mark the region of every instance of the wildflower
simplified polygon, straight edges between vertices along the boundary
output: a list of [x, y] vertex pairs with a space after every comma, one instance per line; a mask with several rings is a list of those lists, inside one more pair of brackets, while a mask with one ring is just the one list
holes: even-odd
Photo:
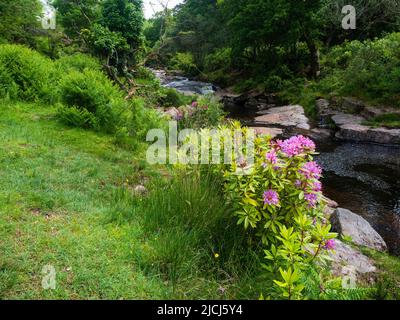
[[308, 207], [311, 208], [315, 208], [317, 204], [318, 200], [318, 196], [316, 194], [312, 193], [306, 193], [304, 196], [305, 199], [308, 203]]
[[322, 183], [319, 181], [315, 181], [311, 183], [311, 187], [314, 192], [318, 192], [322, 191]]
[[273, 151], [267, 152], [265, 156], [268, 161], [273, 164], [276, 164], [278, 162], [278, 158], [275, 150], [271, 150]]
[[317, 179], [321, 178], [322, 170], [320, 166], [315, 162], [314, 161], [310, 161], [310, 162], [305, 163], [301, 169], [298, 171], [307, 179]]
[[296, 156], [305, 152], [311, 152], [315, 151], [315, 143], [310, 139], [306, 137], [299, 135], [301, 136], [295, 136], [288, 139], [284, 141], [278, 140], [277, 143], [278, 148], [288, 157], [292, 157]]
[[326, 241], [324, 247], [322, 247], [326, 250], [334, 250], [336, 245], [336, 244], [334, 239], [330, 239]]
[[193, 108], [197, 108], [198, 106], [198, 102], [195, 101], [191, 103], [193, 104], [191, 105]]
[[264, 195], [264, 204], [272, 205], [276, 205], [275, 206], [279, 204], [279, 196], [277, 192], [273, 190], [270, 189], [270, 190], [265, 191], [263, 197]]
[[301, 180], [296, 180], [294, 184], [296, 188], [301, 188], [302, 184], [303, 184]]
[[174, 116], [176, 117], [174, 117], [176, 121], [182, 120], [184, 116], [183, 112], [180, 110], [179, 110], [177, 114]]
[[216, 259], [218, 259], [220, 255], [218, 253], [214, 253], [215, 260]]

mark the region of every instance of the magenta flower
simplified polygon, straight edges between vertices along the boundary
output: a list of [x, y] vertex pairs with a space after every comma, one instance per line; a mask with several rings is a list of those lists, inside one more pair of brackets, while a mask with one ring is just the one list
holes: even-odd
[[275, 150], [273, 150], [271, 151], [265, 154], [267, 155], [265, 156], [269, 163], [270, 162], [272, 164], [276, 164], [278, 162], [278, 158]]
[[284, 141], [277, 141], [277, 144], [279, 148], [285, 155], [289, 157], [293, 157], [306, 152], [311, 152], [315, 151], [315, 143], [310, 139], [306, 137], [299, 135], [301, 136], [294, 136]]
[[304, 196], [305, 199], [308, 203], [308, 207], [311, 208], [315, 208], [317, 205], [318, 200], [318, 196], [316, 194], [312, 193], [306, 193]]
[[194, 101], [194, 103], [193, 101], [191, 106], [195, 108], [198, 107], [198, 102]]
[[319, 181], [315, 181], [311, 183], [311, 187], [314, 192], [321, 192], [322, 190], [322, 183]]
[[305, 163], [301, 169], [298, 171], [307, 179], [317, 179], [321, 178], [322, 173], [322, 169], [321, 168], [316, 162], [312, 161]]
[[264, 195], [264, 204], [272, 205], [276, 205], [275, 206], [279, 204], [279, 196], [277, 192], [273, 190], [270, 189], [270, 190], [265, 191], [263, 197]]
[[296, 138], [298, 138], [298, 142], [302, 147], [304, 151], [309, 151], [314, 152], [316, 148], [315, 143], [310, 139], [301, 135]]
[[334, 239], [330, 239], [326, 241], [324, 247], [322, 247], [326, 250], [334, 250], [336, 246], [335, 240]]
[[296, 188], [301, 188], [303, 183], [302, 182], [301, 180], [296, 180], [294, 184]]

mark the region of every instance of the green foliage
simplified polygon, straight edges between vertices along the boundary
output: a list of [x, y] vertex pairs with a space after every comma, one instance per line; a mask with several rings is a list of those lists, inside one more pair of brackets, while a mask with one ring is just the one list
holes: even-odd
[[368, 120], [365, 124], [375, 127], [381, 127], [396, 128], [400, 128], [400, 114], [392, 114], [388, 113], [390, 114], [383, 114], [375, 117]]
[[17, 45], [0, 45], [0, 90], [1, 98], [7, 97], [11, 99], [20, 99], [28, 101], [32, 101], [42, 99], [46, 101], [52, 101], [54, 92], [50, 82], [50, 76], [54, 71], [53, 62], [49, 59], [44, 57], [38, 53], [25, 47]]
[[183, 105], [184, 101], [182, 95], [172, 88], [163, 88], [161, 91], [161, 96], [159, 100], [159, 101], [162, 106], [169, 107], [179, 107]]
[[112, 59], [118, 59], [118, 54], [122, 55], [129, 50], [129, 46], [126, 39], [122, 35], [121, 33], [111, 32], [108, 28], [96, 23], [91, 26], [89, 30], [85, 28], [82, 32], [82, 36], [86, 41], [88, 45], [91, 49], [93, 53], [109, 61]]
[[225, 112], [223, 110], [223, 106], [216, 97], [209, 95], [207, 96], [201, 96], [199, 100], [192, 103], [192, 105], [188, 108], [181, 110], [183, 115], [179, 122], [179, 127], [183, 129], [184, 128], [191, 128], [195, 129], [208, 128], [215, 128], [220, 125], [223, 120], [225, 116]]
[[55, 66], [61, 71], [59, 72], [65, 74], [71, 71], [75, 71], [82, 72], [86, 69], [91, 70], [96, 70], [100, 71], [102, 67], [99, 61], [95, 58], [89, 55], [80, 53], [75, 53], [71, 55], [66, 55], [55, 61]]
[[67, 35], [73, 39], [80, 37], [81, 30], [85, 29], [89, 29], [92, 23], [100, 18], [101, 11], [100, 0], [75, 0], [71, 1], [61, 0], [54, 0], [53, 3], [54, 7], [56, 8], [58, 13], [57, 17], [58, 21], [62, 24], [64, 31]]
[[[108, 132], [112, 133], [116, 132], [117, 128], [124, 125], [124, 119], [129, 111], [127, 104], [124, 100], [121, 93], [118, 88], [111, 83], [102, 72], [86, 69], [82, 72], [72, 71], [61, 80], [60, 85], [60, 97], [62, 102], [67, 108], [72, 107], [72, 111], [66, 112], [64, 108], [60, 108], [59, 116], [61, 120], [68, 124], [78, 126], [84, 122], [84, 127], [92, 128], [96, 130]], [[69, 119], [68, 115], [73, 115]]]
[[[225, 191], [228, 202], [233, 208], [239, 224], [243, 226], [254, 242], [262, 244], [267, 262], [262, 267], [275, 278], [274, 282], [279, 292], [278, 296], [288, 299], [296, 299], [307, 297], [303, 294], [304, 286], [300, 280], [305, 270], [311, 266], [320, 269], [331, 259], [327, 253], [336, 235], [330, 232], [331, 227], [323, 217], [324, 202], [319, 181], [321, 174], [320, 169], [311, 159], [316, 146], [308, 139], [300, 136], [292, 138], [278, 144], [264, 136], [260, 136], [255, 139], [255, 163], [251, 165], [245, 161], [249, 150], [239, 150], [244, 154], [230, 165], [226, 165], [223, 171], [223, 175], [225, 179]], [[241, 130], [245, 137], [248, 129], [240, 128], [239, 124], [234, 123], [232, 129]], [[251, 170], [246, 174], [239, 174], [246, 170]]]
[[[262, 285], [257, 274], [259, 267], [259, 257], [253, 253], [247, 245], [245, 236], [240, 233], [228, 205], [225, 205], [219, 186], [221, 182], [219, 178], [206, 171], [195, 170], [178, 172], [172, 177], [166, 179], [157, 179], [149, 185], [150, 193], [145, 199], [134, 198], [131, 202], [131, 207], [119, 206], [111, 215], [112, 220], [121, 223], [139, 221], [149, 242], [141, 252], [136, 251], [132, 253], [135, 263], [149, 276], [160, 276], [163, 281], [174, 287], [169, 298], [198, 298], [204, 296], [229, 299], [235, 297], [255, 298], [257, 290], [261, 290]], [[130, 199], [129, 193], [125, 191], [125, 196], [119, 196]]]
[[375, 262], [377, 266], [380, 270], [375, 288], [376, 289], [371, 296], [372, 299], [381, 300], [400, 300], [400, 258], [395, 256], [391, 256], [387, 253], [383, 253], [365, 248], [362, 248], [363, 253], [371, 257]]
[[132, 116], [131, 120], [128, 124], [128, 128], [131, 136], [135, 136], [139, 141], [144, 142], [146, 138], [147, 132], [152, 129], [166, 129], [166, 122], [163, 121], [160, 113], [153, 109], [146, 108], [144, 99], [140, 98], [135, 98], [137, 99], [133, 100], [130, 107], [132, 112]]
[[142, 43], [143, 18], [142, 5], [142, 0], [105, 0], [102, 5], [102, 15], [101, 24], [110, 31], [126, 41], [129, 52], [127, 53], [123, 49], [120, 53], [118, 50], [119, 57], [117, 57], [116, 65], [121, 64], [120, 68], [121, 70], [126, 67], [134, 65], [137, 61], [138, 53]]
[[400, 47], [400, 33], [395, 33], [381, 39], [373, 41], [367, 41], [361, 44], [359, 50], [353, 52], [353, 56], [350, 60], [348, 66], [343, 73], [343, 91], [346, 93], [356, 93], [369, 99], [387, 103], [400, 107], [399, 101], [400, 93], [399, 87], [395, 84], [400, 81], [400, 58], [398, 54]]
[[176, 70], [182, 71], [184, 74], [188, 75], [192, 75], [196, 73], [197, 71], [197, 67], [194, 61], [194, 58], [192, 54], [188, 52], [183, 53], [179, 52], [172, 58], [170, 65], [170, 68]]
[[322, 79], [317, 85], [320, 91], [332, 95], [352, 95], [376, 104], [382, 103], [397, 107], [400, 106], [399, 101], [400, 91], [396, 84], [399, 80], [400, 59], [398, 55], [400, 47], [400, 33], [393, 33], [381, 39], [349, 42], [344, 45], [335, 47], [325, 56], [323, 60]]
[[34, 32], [32, 32], [40, 26], [37, 17], [42, 15], [42, 8], [40, 2], [37, 0], [0, 0], [0, 44], [6, 42], [34, 45]]
[[213, 82], [217, 83], [224, 86], [228, 85], [231, 81], [230, 78], [230, 74], [232, 66], [232, 48], [221, 48], [210, 54], [205, 57], [204, 66], [204, 71], [206, 74], [208, 79]]

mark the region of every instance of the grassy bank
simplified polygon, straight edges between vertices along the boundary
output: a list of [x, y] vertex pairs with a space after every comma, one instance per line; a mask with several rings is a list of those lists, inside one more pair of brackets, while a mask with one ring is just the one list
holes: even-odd
[[[166, 169], [147, 168], [139, 151], [133, 152], [117, 147], [112, 136], [66, 127], [54, 119], [55, 109], [36, 104], [2, 102], [0, 117], [0, 136], [2, 140], [0, 156], [0, 279], [0, 299], [94, 299], [257, 298], [262, 286], [255, 272], [259, 265], [243, 248], [240, 238], [226, 237], [230, 231], [224, 220], [228, 213], [221, 204], [221, 195], [210, 188], [209, 181], [198, 185], [193, 180], [177, 179], [172, 184], [165, 182]], [[41, 269], [46, 265], [54, 266], [57, 273], [56, 290], [43, 290]], [[134, 186], [147, 180], [151, 194], [145, 199], [133, 195]], [[222, 225], [225, 231], [212, 238], [213, 232]], [[205, 213], [196, 221], [189, 218], [196, 212]], [[217, 219], [208, 221], [213, 214]], [[213, 224], [215, 229], [205, 229]]]

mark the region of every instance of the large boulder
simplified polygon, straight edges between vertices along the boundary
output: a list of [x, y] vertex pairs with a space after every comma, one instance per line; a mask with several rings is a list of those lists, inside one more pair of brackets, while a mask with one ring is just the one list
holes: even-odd
[[357, 245], [365, 246], [375, 250], [382, 251], [387, 251], [387, 246], [385, 242], [382, 238], [372, 227], [365, 219], [349, 210], [341, 208], [337, 208], [331, 216], [330, 219], [332, 226], [333, 231], [337, 232], [343, 236], [351, 237], [353, 243]]
[[332, 116], [332, 120], [335, 124], [336, 126], [340, 128], [345, 125], [357, 125], [361, 124], [361, 123], [366, 120], [363, 117], [355, 115], [343, 113], [336, 113], [336, 114]]
[[337, 139], [359, 142], [375, 143], [379, 144], [398, 145], [400, 144], [400, 129], [374, 128], [363, 124], [365, 118], [361, 116], [342, 113], [339, 113], [333, 116], [332, 115], [332, 120], [339, 129], [336, 135]]
[[265, 115], [259, 116], [255, 118], [255, 123], [261, 125], [287, 127], [295, 127], [301, 129], [310, 130], [310, 125], [308, 119], [305, 115], [303, 107], [299, 105], [290, 105], [288, 106], [277, 107], [269, 109]]
[[335, 240], [335, 249], [329, 253], [332, 260], [331, 268], [334, 276], [342, 277], [344, 282], [351, 287], [353, 281], [354, 281], [353, 285], [366, 283], [371, 284], [375, 283], [377, 269], [372, 260], [363, 254], [358, 250], [339, 240]]
[[359, 142], [364, 142], [381, 144], [394, 145], [400, 145], [400, 129], [374, 128], [367, 126], [359, 124], [346, 124], [340, 126], [340, 130], [337, 132], [336, 137], [342, 140], [347, 140]]

